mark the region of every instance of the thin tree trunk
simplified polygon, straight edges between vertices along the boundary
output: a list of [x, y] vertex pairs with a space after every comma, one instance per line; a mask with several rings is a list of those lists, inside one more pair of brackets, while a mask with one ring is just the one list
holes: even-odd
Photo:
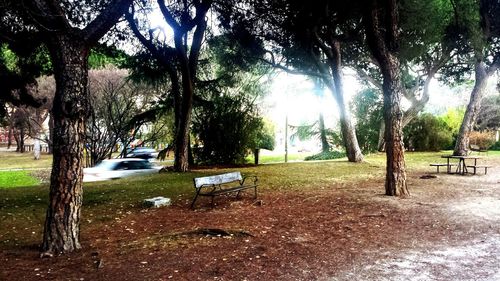
[[48, 153], [51, 154], [53, 153], [53, 149], [54, 131], [54, 121], [53, 114], [52, 111], [49, 115], [49, 120], [48, 124], [49, 130], [49, 137], [47, 141], [48, 147]]
[[25, 136], [25, 130], [23, 126], [21, 129], [20, 127], [19, 134], [19, 145], [20, 151], [21, 153], [25, 153], [25, 142], [24, 144]]
[[44, 255], [51, 256], [55, 254], [70, 252], [81, 248], [79, 237], [80, 231], [80, 219], [83, 193], [82, 186], [83, 170], [83, 150], [85, 135], [84, 119], [89, 109], [87, 88], [88, 78], [88, 49], [79, 38], [73, 38], [61, 35], [53, 39], [55, 41], [49, 47], [51, 58], [54, 63], [54, 72], [57, 87], [52, 110], [54, 122], [53, 149], [53, 162], [51, 178], [49, 204], [46, 217], [42, 249]]
[[384, 119], [380, 122], [379, 135], [377, 147], [377, 150], [380, 152], [385, 152], [385, 142], [384, 138], [385, 130], [385, 121]]
[[487, 72], [486, 65], [482, 62], [477, 62], [475, 69], [475, 82], [473, 90], [472, 89], [470, 100], [465, 113], [459, 132], [454, 150], [453, 155], [459, 155], [466, 156], [469, 148], [469, 136], [472, 130], [479, 112], [480, 107], [483, 96], [487, 85], [488, 79], [491, 74]]
[[322, 147], [322, 152], [327, 152], [330, 150], [330, 146], [327, 139], [326, 130], [324, 122], [324, 118], [323, 113], [320, 113], [319, 118], [319, 124], [320, 136]]
[[13, 130], [11, 126], [9, 126], [8, 137], [7, 143], [7, 147], [9, 150], [12, 144]]
[[17, 129], [15, 129], [14, 132], [13, 137], [14, 135], [14, 139], [16, 143], [16, 152], [21, 152], [20, 142], [19, 137], [19, 133]]

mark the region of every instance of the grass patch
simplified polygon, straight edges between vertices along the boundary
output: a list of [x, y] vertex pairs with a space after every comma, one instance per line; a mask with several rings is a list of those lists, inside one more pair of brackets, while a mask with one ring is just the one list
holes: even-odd
[[29, 171], [23, 170], [17, 171], [0, 171], [0, 188], [24, 187], [29, 186], [34, 186], [40, 184], [39, 180], [31, 176]]
[[34, 156], [32, 152], [19, 153], [15, 152], [9, 152], [1, 152], [0, 157], [0, 169], [16, 169], [21, 168], [25, 169], [44, 168], [50, 168], [52, 164], [52, 155], [44, 153], [41, 154], [41, 158], [38, 160], [34, 160]]
[[[276, 163], [284, 163], [285, 161], [285, 155], [284, 153], [280, 154], [262, 154], [262, 152], [259, 156], [259, 163], [261, 164]], [[292, 162], [295, 161], [300, 161], [304, 160], [307, 156], [311, 155], [313, 153], [307, 152], [301, 152], [297, 153], [289, 153], [288, 156], [288, 161]], [[248, 163], [254, 163], [254, 159], [253, 154], [250, 154], [246, 159]]]
[[[125, 217], [127, 213], [136, 212], [142, 209], [142, 203], [144, 199], [159, 196], [169, 197], [175, 202], [183, 202], [188, 206], [194, 195], [193, 177], [218, 174], [238, 170], [244, 175], [257, 175], [259, 179], [259, 191], [299, 192], [310, 189], [324, 189], [337, 188], [339, 183], [355, 183], [368, 180], [384, 182], [386, 157], [382, 152], [365, 156], [363, 163], [350, 163], [343, 159], [312, 162], [282, 163], [237, 168], [217, 169], [219, 168], [198, 170], [186, 173], [176, 173], [172, 172], [103, 182], [84, 183], [83, 207], [82, 212], [82, 229], [100, 227], [118, 218]], [[0, 249], [9, 245], [22, 245], [40, 243], [46, 209], [48, 204], [48, 184], [43, 184], [26, 188], [29, 184], [24, 182], [23, 187], [18, 187], [0, 188]], [[448, 152], [430, 153], [413, 152], [405, 154], [407, 171], [411, 173], [423, 171], [433, 172], [428, 163], [442, 162], [441, 155], [451, 154]], [[25, 171], [0, 172], [0, 181], [9, 174], [9, 186], [17, 177], [29, 177], [29, 172]], [[383, 182], [380, 186], [380, 194], [384, 192]], [[489, 157], [496, 157], [489, 153]]]

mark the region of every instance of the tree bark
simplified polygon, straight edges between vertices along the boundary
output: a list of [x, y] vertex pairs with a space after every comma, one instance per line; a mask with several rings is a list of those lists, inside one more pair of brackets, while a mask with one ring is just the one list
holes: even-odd
[[488, 79], [493, 72], [489, 72], [484, 62], [477, 62], [475, 68], [475, 82], [473, 90], [472, 89], [470, 100], [465, 113], [459, 132], [454, 150], [453, 155], [459, 155], [463, 156], [467, 155], [469, 147], [469, 136], [472, 130], [479, 112], [483, 96], [487, 85]]
[[13, 130], [11, 126], [9, 126], [8, 134], [7, 147], [9, 149], [10, 149], [12, 144]]
[[183, 37], [180, 35], [176, 35], [175, 42], [181, 69], [182, 85], [182, 89], [181, 108], [180, 108], [178, 124], [176, 135], [176, 140], [174, 164], [174, 170], [181, 172], [189, 171], [189, 136], [191, 120], [194, 91], [193, 82], [194, 77], [189, 65], [189, 60], [187, 56], [183, 42]]
[[19, 148], [19, 152], [21, 153], [25, 153], [25, 142], [24, 144], [25, 136], [25, 131], [24, 124], [19, 130], [19, 144], [18, 142]]
[[46, 216], [42, 249], [44, 255], [51, 255], [70, 252], [81, 248], [79, 239], [80, 229], [80, 220], [83, 190], [82, 191], [83, 165], [83, 151], [85, 135], [84, 119], [89, 111], [89, 105], [87, 88], [88, 80], [88, 68], [87, 64], [89, 48], [83, 43], [83, 39], [68, 35], [59, 35], [52, 39], [53, 43], [48, 46], [54, 66], [54, 72], [56, 83], [56, 91], [52, 111], [54, 123], [52, 144], [53, 148], [53, 162], [51, 178], [49, 204]]
[[[402, 120], [403, 114], [401, 108], [401, 102], [403, 90], [400, 74], [400, 64], [397, 56], [398, 44], [398, 15], [397, 0], [372, 0], [366, 11], [364, 18], [368, 46], [371, 52], [378, 63], [382, 73], [383, 77], [384, 111], [385, 130], [386, 168], [385, 191], [386, 195], [404, 197], [409, 195], [406, 180], [406, 173], [402, 129]], [[379, 13], [382, 9], [385, 11], [382, 19]]]
[[346, 106], [344, 98], [344, 94], [343, 79], [341, 57], [340, 42], [334, 41], [331, 45], [332, 56], [330, 58], [330, 67], [332, 72], [334, 87], [333, 93], [339, 108], [339, 113], [342, 136], [348, 159], [351, 162], [360, 162], [364, 159], [360, 148], [350, 114], [350, 113]]
[[386, 126], [384, 135], [386, 140], [385, 144], [386, 156], [386, 178], [385, 185], [386, 195], [395, 196], [408, 196], [409, 192], [407, 188], [403, 138], [402, 127], [402, 111], [400, 107], [403, 89], [400, 81], [399, 60], [394, 56], [389, 54], [385, 67], [384, 82], [384, 118]]

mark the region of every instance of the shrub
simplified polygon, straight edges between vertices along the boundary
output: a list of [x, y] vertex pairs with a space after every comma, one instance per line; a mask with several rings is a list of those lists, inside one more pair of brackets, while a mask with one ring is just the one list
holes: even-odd
[[245, 162], [245, 158], [250, 149], [261, 148], [268, 148], [272, 149], [274, 145], [274, 137], [265, 131], [263, 119], [257, 115], [257, 111], [255, 106], [246, 100], [244, 96], [233, 97], [226, 95], [215, 96], [202, 107], [198, 108], [193, 119], [193, 134], [195, 134], [201, 145], [196, 150], [196, 160], [202, 164], [240, 164]]
[[489, 149], [494, 143], [495, 145], [495, 135], [493, 132], [489, 131], [477, 132], [479, 131], [472, 131], [469, 136], [469, 141], [470, 145], [476, 145], [481, 149], [485, 149], [483, 150]]
[[500, 141], [498, 141], [494, 143], [489, 149], [492, 150], [500, 150]]
[[404, 128], [405, 144], [405, 148], [409, 150], [424, 151], [438, 151], [450, 147], [453, 141], [453, 134], [449, 126], [441, 119], [427, 113], [420, 115], [413, 120]]
[[304, 161], [319, 160], [326, 160], [337, 159], [341, 158], [346, 157], [346, 153], [345, 152], [337, 151], [328, 151], [326, 152], [321, 152], [317, 154], [305, 157]]
[[363, 152], [366, 153], [377, 151], [378, 147], [379, 133], [380, 125], [382, 121], [382, 110], [383, 104], [380, 92], [373, 89], [365, 89], [357, 94], [352, 101], [352, 105], [354, 109], [354, 115], [356, 118], [356, 131], [359, 145]]

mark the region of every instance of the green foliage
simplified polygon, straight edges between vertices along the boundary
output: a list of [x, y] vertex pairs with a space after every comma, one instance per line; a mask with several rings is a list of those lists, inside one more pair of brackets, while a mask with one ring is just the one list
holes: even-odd
[[491, 150], [495, 150], [499, 151], [500, 149], [500, 141], [498, 141], [494, 143], [489, 149]]
[[345, 152], [337, 151], [324, 151], [326, 152], [321, 152], [317, 154], [305, 157], [304, 159], [305, 161], [320, 160], [329, 160], [342, 158], [346, 157], [346, 153]]
[[354, 114], [356, 118], [356, 129], [358, 142], [364, 154], [377, 151], [380, 125], [382, 121], [382, 107], [383, 107], [381, 94], [376, 90], [371, 87], [360, 92], [354, 97], [352, 102], [354, 109]]
[[108, 46], [101, 44], [91, 49], [88, 61], [89, 65], [89, 68], [94, 69], [101, 69], [106, 67], [110, 65], [117, 67], [122, 67], [126, 64], [128, 57], [123, 50], [119, 50], [113, 46]]
[[16, 55], [8, 48], [7, 44], [3, 44], [0, 49], [0, 59], [5, 66], [6, 69], [12, 72], [14, 72], [18, 71], [17, 66], [19, 60], [18, 59], [17, 55]]
[[444, 41], [445, 36], [447, 29], [453, 21], [453, 8], [449, 0], [402, 0], [400, 12], [400, 24], [402, 32], [401, 37], [400, 57], [402, 61], [411, 61], [415, 59], [429, 60], [428, 54], [430, 54], [436, 46]]
[[447, 125], [450, 129], [453, 134], [453, 135], [457, 135], [461, 125], [465, 113], [465, 109], [463, 108], [450, 108], [444, 115], [440, 117]]
[[32, 186], [40, 184], [40, 182], [36, 179], [31, 176], [30, 177], [29, 171], [25, 170], [18, 170], [16, 171], [0, 171], [0, 188], [6, 188], [26, 186]]
[[[246, 97], [242, 95], [234, 97], [229, 95], [216, 95], [210, 100], [209, 104], [197, 109], [193, 123], [193, 130], [201, 144], [195, 156], [199, 162], [206, 164], [225, 164], [244, 163], [247, 154], [249, 149], [256, 148], [259, 132], [263, 130], [264, 125], [262, 119], [256, 115], [256, 108]], [[264, 138], [262, 144], [266, 144]], [[267, 135], [263, 132], [262, 136]]]
[[432, 115], [432, 114], [425, 113], [415, 118], [404, 128], [405, 146], [408, 150], [425, 151], [438, 151], [450, 147], [453, 141], [453, 135], [448, 125], [441, 119]]
[[253, 141], [250, 148], [256, 148], [261, 149], [274, 150], [275, 146], [275, 130], [274, 126], [271, 122], [264, 120], [263, 119], [261, 129], [256, 130], [253, 132], [254, 136], [252, 137]]

